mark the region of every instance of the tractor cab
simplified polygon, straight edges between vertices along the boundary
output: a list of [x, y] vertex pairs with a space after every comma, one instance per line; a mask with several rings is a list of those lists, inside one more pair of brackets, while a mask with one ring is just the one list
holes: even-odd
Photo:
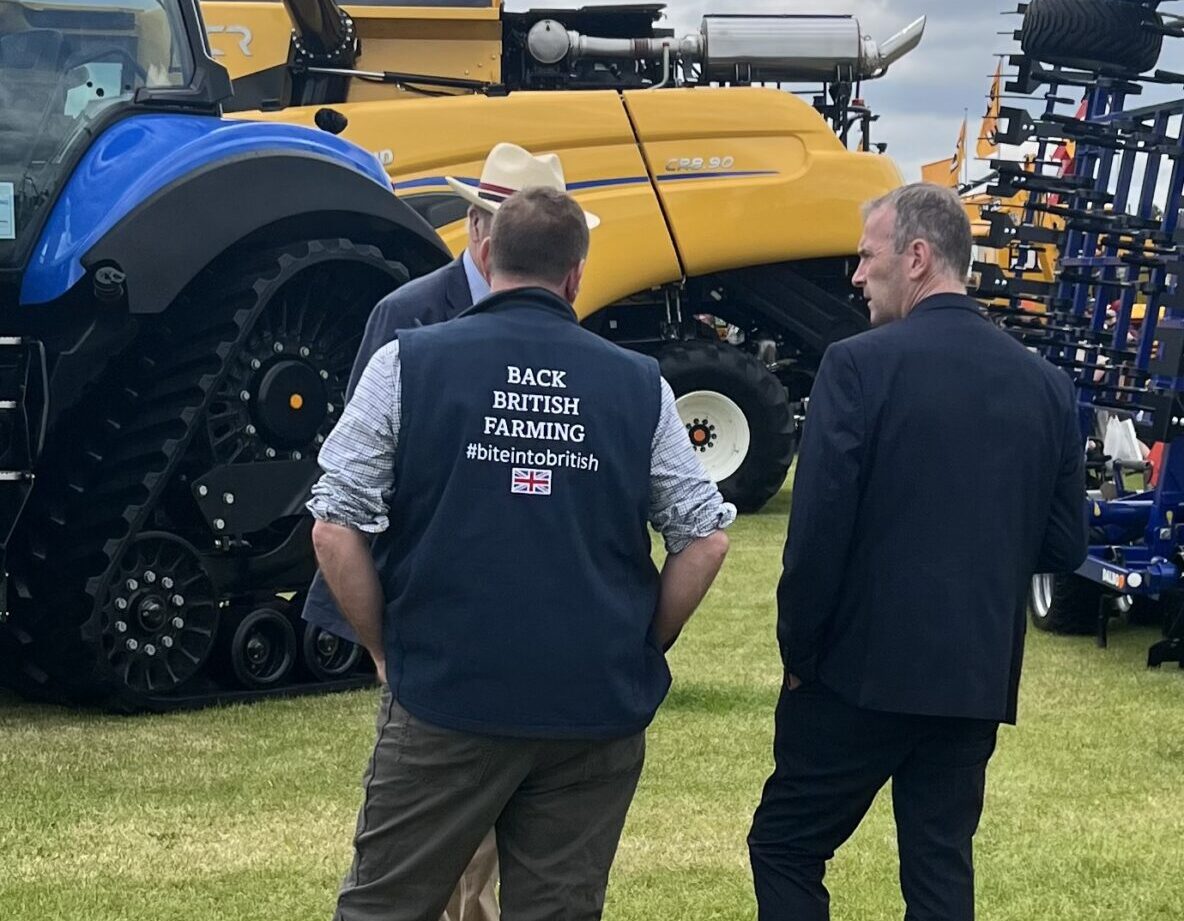
[[5, 304], [47, 213], [82, 152], [105, 126], [132, 111], [188, 106], [212, 114], [229, 89], [224, 70], [209, 60], [194, 6], [178, 0], [0, 0], [0, 270], [11, 284], [3, 286]]

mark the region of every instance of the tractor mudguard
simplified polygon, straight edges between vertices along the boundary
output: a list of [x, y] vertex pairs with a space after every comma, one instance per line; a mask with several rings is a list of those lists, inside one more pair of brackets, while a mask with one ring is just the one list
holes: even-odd
[[[113, 264], [125, 275], [129, 309], [133, 314], [162, 312], [198, 272], [234, 244], [280, 223], [289, 233], [352, 234], [379, 245], [395, 235], [431, 269], [452, 258], [432, 228], [391, 193], [389, 181], [376, 159], [357, 147], [324, 132], [285, 124], [266, 125], [189, 116], [145, 115], [118, 121], [91, 146], [60, 196], [43, 229], [22, 286], [21, 304], [45, 303], [60, 297], [94, 267]], [[268, 236], [265, 243], [285, 242]]]

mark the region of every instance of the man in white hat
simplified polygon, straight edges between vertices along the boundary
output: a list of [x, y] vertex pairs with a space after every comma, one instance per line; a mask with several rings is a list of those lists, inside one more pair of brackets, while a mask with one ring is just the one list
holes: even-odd
[[[499, 143], [491, 151], [486, 161], [478, 185], [474, 187], [452, 177], [446, 177], [447, 184], [474, 208], [492, 216], [513, 193], [529, 187], [546, 187], [566, 192], [566, 183], [560, 158], [554, 154], [534, 156], [524, 149], [510, 143]], [[585, 211], [585, 219], [590, 230], [600, 225], [599, 218]], [[474, 259], [480, 243], [474, 243], [470, 224], [470, 246]], [[470, 221], [473, 213], [470, 209]]]
[[[566, 184], [561, 162], [554, 153], [536, 157], [517, 145], [500, 142], [487, 156], [477, 188], [448, 176], [448, 185], [470, 205], [467, 214], [468, 244], [460, 257], [442, 268], [407, 283], [382, 299], [371, 313], [351, 374], [346, 396], [350, 396], [372, 356], [386, 344], [398, 338], [398, 331], [450, 320], [490, 294], [490, 289], [478, 266], [480, 248], [489, 235], [493, 217], [502, 203], [513, 193], [529, 187], [544, 186], [564, 191]], [[492, 830], [478, 849], [459, 882], [441, 921], [496, 921], [498, 914], [495, 889], [499, 872], [495, 837]], [[303, 615], [312, 624], [354, 642], [357, 638], [341, 614], [319, 571], [310, 588]], [[585, 214], [590, 229], [599, 223], [598, 218]]]

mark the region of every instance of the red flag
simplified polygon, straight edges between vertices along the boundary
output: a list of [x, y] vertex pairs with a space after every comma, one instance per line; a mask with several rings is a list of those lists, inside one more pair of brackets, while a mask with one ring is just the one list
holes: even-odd
[[[1076, 142], [1069, 140], [1059, 145], [1051, 155], [1051, 159], [1058, 163], [1058, 176], [1062, 178], [1074, 175], [1075, 169]], [[1088, 97], [1082, 99], [1082, 101], [1075, 115], [1077, 120], [1084, 120], [1088, 112]], [[1059, 204], [1061, 200], [1061, 195], [1053, 194], [1048, 197], [1049, 204]]]

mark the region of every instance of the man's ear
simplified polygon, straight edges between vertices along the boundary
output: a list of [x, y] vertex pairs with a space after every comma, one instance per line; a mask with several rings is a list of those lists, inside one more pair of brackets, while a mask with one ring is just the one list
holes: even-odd
[[911, 279], [915, 280], [932, 273], [934, 265], [934, 254], [931, 244], [923, 239], [916, 239], [909, 246], [909, 257], [908, 274]]
[[581, 260], [576, 267], [573, 268], [565, 280], [564, 291], [565, 296], [569, 303], [574, 303], [578, 295], [581, 286], [586, 264], [586, 260]]
[[478, 247], [476, 257], [474, 261], [479, 272], [487, 283], [492, 283], [492, 269], [490, 257], [491, 245], [491, 237], [485, 237], [481, 241]]

